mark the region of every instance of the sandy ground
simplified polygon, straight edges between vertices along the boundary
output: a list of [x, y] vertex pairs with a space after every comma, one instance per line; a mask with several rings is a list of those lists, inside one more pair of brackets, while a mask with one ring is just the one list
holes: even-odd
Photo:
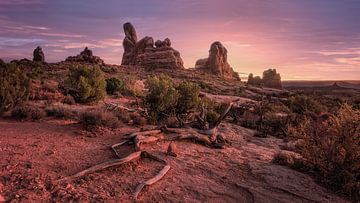
[[[142, 159], [80, 178], [68, 183], [55, 183], [59, 179], [73, 174], [95, 164], [116, 158], [109, 146], [123, 140], [125, 134], [140, 130], [135, 128], [125, 126], [115, 131], [105, 130], [93, 133], [83, 131], [78, 124], [68, 121], [49, 120], [40, 122], [17, 122], [0, 120], [0, 194], [7, 202], [66, 202], [70, 201], [91, 202], [134, 202], [132, 195], [136, 186], [141, 182], [154, 176], [164, 166], [149, 159]], [[146, 150], [150, 151], [168, 161], [171, 168], [164, 178], [150, 187], [145, 188], [139, 197], [138, 202], [312, 202], [346, 202], [344, 200], [315, 183], [310, 176], [300, 173], [283, 166], [279, 166], [271, 163], [272, 158], [279, 149], [282, 140], [271, 138], [259, 138], [253, 137], [253, 131], [237, 126], [225, 123], [221, 125], [220, 129], [232, 145], [224, 149], [211, 149], [195, 143], [184, 141], [175, 143], [179, 152], [177, 157], [166, 156], [165, 152], [169, 143], [165, 141], [150, 145], [145, 145]], [[125, 156], [133, 150], [129, 147], [124, 147], [118, 151]]]

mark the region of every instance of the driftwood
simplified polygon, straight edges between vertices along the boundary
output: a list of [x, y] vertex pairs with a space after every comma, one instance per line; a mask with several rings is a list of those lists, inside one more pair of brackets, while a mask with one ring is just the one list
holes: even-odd
[[64, 179], [68, 179], [81, 177], [87, 174], [102, 170], [111, 167], [120, 165], [140, 158], [142, 152], [138, 151], [139, 152], [135, 152], [121, 159], [117, 159], [104, 162], [100, 164], [96, 165], [84, 170], [77, 173]]
[[104, 102], [106, 109], [107, 110], [114, 111], [112, 110], [119, 109], [124, 110], [130, 112], [134, 112], [138, 111], [135, 109], [131, 109], [127, 107], [113, 103], [108, 103], [104, 101]]
[[138, 196], [141, 191], [145, 186], [149, 186], [157, 182], [170, 170], [170, 166], [168, 165], [166, 165], [156, 176], [144, 182], [139, 184], [136, 188], [134, 193], [134, 197], [136, 200]]

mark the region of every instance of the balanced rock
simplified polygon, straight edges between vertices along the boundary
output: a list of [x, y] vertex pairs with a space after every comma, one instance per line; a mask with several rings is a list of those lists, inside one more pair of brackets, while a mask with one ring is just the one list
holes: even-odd
[[211, 45], [209, 53], [209, 57], [204, 59], [200, 59], [196, 62], [195, 67], [196, 69], [216, 75], [217, 75], [226, 79], [236, 79], [240, 80], [240, 79], [237, 73], [233, 71], [232, 67], [229, 64], [227, 60], [227, 50], [219, 41], [215, 42]]
[[92, 51], [86, 47], [79, 55], [75, 56], [71, 56], [66, 59], [67, 62], [74, 62], [85, 63], [94, 64], [103, 65], [105, 64], [103, 60], [99, 57], [98, 56], [94, 56]]
[[38, 46], [33, 52], [33, 61], [36, 62], [40, 62], [44, 63], [45, 61], [45, 56], [40, 46]]
[[183, 61], [180, 56], [180, 53], [171, 47], [171, 41], [167, 37], [164, 41], [158, 40], [155, 43], [153, 38], [148, 36], [145, 37], [139, 41], [137, 41], [137, 34], [135, 29], [131, 23], [125, 23], [123, 27], [124, 27], [125, 37], [123, 41], [124, 52], [122, 61], [122, 65], [133, 65], [142, 67], [148, 69], [164, 68], [173, 69], [183, 69]]

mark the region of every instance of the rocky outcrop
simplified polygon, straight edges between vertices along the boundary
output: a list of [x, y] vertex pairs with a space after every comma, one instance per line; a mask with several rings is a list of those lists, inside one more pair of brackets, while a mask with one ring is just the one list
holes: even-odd
[[282, 86], [281, 77], [279, 73], [277, 73], [276, 69], [268, 69], [263, 72], [263, 78], [259, 77], [261, 76], [256, 76], [254, 77], [252, 73], [250, 74], [249, 75], [248, 79], [247, 84], [255, 86], [261, 86], [278, 89], [282, 89]]
[[183, 69], [183, 61], [180, 56], [180, 53], [171, 47], [171, 41], [167, 37], [164, 41], [158, 40], [155, 43], [153, 38], [147, 36], [137, 42], [137, 34], [135, 29], [131, 23], [125, 23], [123, 27], [124, 27], [125, 37], [123, 41], [124, 52], [122, 61], [122, 65], [131, 65], [140, 66], [147, 69], [165, 68], [168, 69]]
[[92, 51], [86, 47], [79, 55], [75, 56], [71, 56], [66, 59], [67, 62], [72, 62], [85, 63], [94, 64], [103, 65], [105, 64], [103, 60], [99, 57], [98, 56], [94, 56]]
[[276, 69], [269, 69], [263, 72], [263, 76], [262, 81], [264, 86], [266, 87], [278, 89], [282, 89], [282, 86], [281, 77], [279, 73], [277, 73]]
[[44, 63], [45, 61], [45, 56], [40, 46], [38, 46], [33, 52], [33, 61], [35, 62], [39, 62]]
[[233, 71], [232, 67], [229, 64], [227, 60], [227, 49], [219, 42], [215, 42], [211, 45], [209, 53], [209, 57], [205, 59], [200, 59], [196, 62], [195, 67], [196, 69], [213, 74], [217, 75], [226, 79], [236, 79], [240, 80], [240, 79], [237, 73]]

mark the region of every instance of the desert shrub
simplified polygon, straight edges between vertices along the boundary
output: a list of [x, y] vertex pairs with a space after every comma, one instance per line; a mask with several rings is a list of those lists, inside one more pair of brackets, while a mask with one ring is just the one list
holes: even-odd
[[35, 80], [38, 80], [36, 79], [40, 80], [44, 78], [45, 73], [44, 68], [40, 66], [35, 66], [37, 67], [32, 68], [30, 74], [29, 72], [29, 77]]
[[222, 110], [222, 104], [217, 103], [214, 101], [205, 97], [201, 99], [201, 104], [203, 109], [204, 108], [206, 115], [206, 122], [210, 125], [208, 126], [213, 126], [216, 121], [217, 121], [220, 116], [220, 114]]
[[306, 120], [299, 126], [293, 129], [291, 133], [297, 137], [304, 140], [304, 143], [301, 147], [301, 153], [316, 175], [319, 180], [327, 185], [334, 190], [341, 191], [352, 196], [355, 200], [360, 201], [360, 111], [353, 109], [350, 105], [344, 104], [336, 114], [329, 117], [322, 117], [315, 119], [310, 119]]
[[125, 84], [124, 89], [122, 93], [123, 95], [127, 95], [137, 97], [142, 97], [144, 96], [143, 89], [144, 91], [144, 86], [142, 82], [138, 80], [133, 76], [126, 76], [128, 77], [123, 77], [122, 80], [123, 80]]
[[72, 105], [76, 104], [76, 102], [74, 98], [70, 95], [66, 95], [63, 100], [64, 105], [65, 104]]
[[137, 113], [132, 113], [131, 115], [130, 113], [130, 117], [131, 119], [133, 124], [139, 126], [143, 126], [147, 124], [147, 120], [139, 114]]
[[119, 94], [127, 96], [142, 97], [143, 95], [143, 88], [136, 79], [135, 77], [128, 75], [124, 76], [119, 76], [119, 78], [114, 77], [106, 79], [106, 83], [107, 83], [106, 87], [107, 93], [113, 95], [118, 93]]
[[68, 76], [65, 81], [60, 84], [60, 88], [65, 95], [70, 95], [74, 98], [76, 102], [81, 103], [90, 103], [99, 101], [105, 97], [106, 89], [106, 83], [104, 79], [103, 80], [103, 75], [101, 71], [98, 67], [92, 67], [92, 68], [84, 66], [78, 66], [70, 69]]
[[5, 64], [5, 63], [0, 66], [0, 115], [5, 111], [6, 111], [17, 105], [21, 104], [23, 102], [28, 100], [31, 87], [31, 82], [30, 78], [17, 67], [16, 64]]
[[281, 103], [275, 103], [267, 101], [262, 101], [253, 108], [244, 112], [243, 118], [239, 120], [240, 125], [249, 128], [255, 129], [261, 132], [257, 135], [262, 137], [273, 136], [281, 138], [285, 138], [287, 135], [287, 126], [295, 122], [295, 115], [291, 113], [287, 107]]
[[148, 78], [146, 82], [146, 86], [149, 91], [145, 98], [145, 104], [149, 112], [150, 116], [150, 121], [154, 123], [165, 120], [170, 117], [176, 117], [182, 121], [186, 120], [188, 115], [198, 109], [200, 105], [200, 101], [199, 97], [200, 89], [198, 85], [191, 83], [185, 81], [176, 86], [169, 77], [162, 75]]
[[63, 106], [50, 106], [45, 108], [45, 113], [46, 111], [47, 116], [52, 117], [63, 119], [68, 118], [72, 118], [76, 117], [75, 113], [68, 109]]
[[113, 95], [115, 93], [119, 93], [124, 92], [125, 88], [125, 84], [124, 81], [117, 78], [111, 77], [113, 78], [110, 78], [106, 79], [106, 89], [107, 93]]
[[182, 117], [190, 113], [198, 110], [200, 106], [201, 101], [199, 97], [200, 91], [200, 87], [196, 84], [184, 81], [177, 86], [176, 89], [179, 95], [178, 102], [175, 109], [177, 115]]
[[27, 106], [16, 106], [11, 112], [11, 117], [15, 119], [22, 120], [39, 120], [45, 117], [45, 114], [43, 110], [39, 108], [35, 107]]
[[85, 129], [90, 130], [101, 126], [103, 127], [116, 128], [120, 125], [120, 121], [119, 120], [113, 113], [104, 111], [96, 110], [92, 110], [94, 111], [86, 111], [81, 113], [80, 118], [80, 122], [84, 127]]
[[279, 138], [283, 138], [287, 137], [287, 133], [288, 125], [292, 124], [295, 118], [294, 116], [290, 114], [274, 113], [266, 113], [259, 122], [258, 125], [257, 130], [258, 130], [263, 134], [261, 135], [265, 137], [270, 136], [274, 136]]
[[149, 112], [150, 122], [155, 123], [159, 121], [163, 120], [175, 114], [175, 107], [177, 106], [178, 100], [180, 96], [178, 92], [175, 88], [171, 78], [164, 75], [157, 76], [151, 77], [146, 80], [146, 86], [148, 89], [148, 93], [145, 98], [145, 104]]
[[129, 112], [128, 112], [124, 110], [117, 110], [112, 112], [118, 119], [119, 120], [124, 123], [130, 123], [132, 119]]
[[297, 95], [297, 96], [290, 98], [288, 104], [289, 109], [293, 112], [299, 114], [303, 114], [312, 113], [319, 114], [326, 111], [326, 107], [321, 104], [314, 99], [308, 96], [302, 95]]

